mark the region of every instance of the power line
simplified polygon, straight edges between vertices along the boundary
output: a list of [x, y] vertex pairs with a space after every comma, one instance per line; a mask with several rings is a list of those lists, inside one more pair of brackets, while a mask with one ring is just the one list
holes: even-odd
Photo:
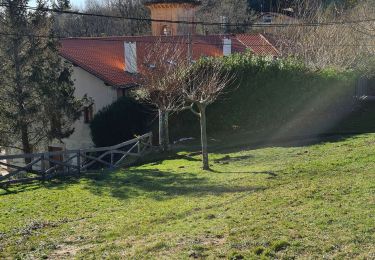
[[[55, 13], [75, 15], [97, 17], [106, 18], [127, 20], [149, 22], [171, 23], [176, 24], [205, 25], [203, 26], [219, 26], [242, 27], [270, 28], [276, 27], [307, 27], [328, 26], [335, 25], [356, 24], [372, 22], [375, 22], [375, 18], [358, 20], [345, 20], [339, 21], [317, 22], [290, 23], [284, 23], [264, 24], [251, 22], [235, 23], [206, 22], [204, 21], [188, 21], [170, 20], [160, 19], [142, 18], [121, 16], [90, 13], [68, 10], [61, 10], [54, 8], [41, 7], [21, 6], [29, 10], [49, 12]], [[5, 7], [10, 7], [6, 4], [0, 4], [0, 6]]]
[[[10, 33], [0, 32], [0, 36], [6, 36], [27, 37], [44, 38], [48, 39], [50, 38], [60, 40], [65, 40], [67, 41], [72, 40], [89, 41], [114, 42], [118, 42], [133, 41], [139, 43], [150, 43], [155, 44], [159, 43], [164, 44], [190, 44], [188, 38], [183, 36], [170, 36], [176, 39], [171, 39], [166, 41], [163, 39], [169, 36], [156, 37], [158, 36], [145, 36], [155, 38], [154, 40], [150, 39], [146, 39], [141, 36], [108, 36], [108, 38], [94, 37], [76, 37], [68, 38], [59, 36], [47, 35], [21, 34]], [[212, 42], [207, 41], [203, 42], [192, 39], [191, 44], [195, 45], [218, 46], [223, 46], [228, 45], [246, 47], [246, 44], [240, 43], [225, 44], [222, 42], [219, 43], [218, 41]], [[319, 46], [338, 47], [375, 47], [375, 44], [322, 44]], [[271, 44], [251, 44], [250, 48], [253, 47], [275, 47]], [[226, 36], [224, 35], [214, 35], [220, 37]], [[122, 39], [115, 39], [117, 38], [124, 38]], [[176, 40], [180, 38], [183, 40]]]

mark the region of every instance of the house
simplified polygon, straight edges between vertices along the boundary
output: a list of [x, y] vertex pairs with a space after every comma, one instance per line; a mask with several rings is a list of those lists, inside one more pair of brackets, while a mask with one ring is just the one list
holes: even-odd
[[271, 26], [276, 24], [291, 25], [300, 23], [299, 19], [295, 18], [293, 15], [293, 9], [289, 8], [288, 9], [284, 9], [283, 8], [282, 13], [272, 12], [268, 12], [262, 13], [256, 17], [254, 24], [256, 29], [258, 29], [259, 28], [262, 33], [267, 34], [272, 34], [276, 33], [279, 29], [279, 27], [275, 26], [277, 27]]
[[248, 49], [257, 55], [279, 56], [279, 51], [261, 34], [215, 35], [208, 36], [196, 35], [194, 25], [183, 23], [169, 23], [165, 21], [184, 21], [193, 22], [195, 11], [201, 1], [191, 0], [149, 0], [144, 4], [150, 9], [152, 19], [157, 20], [152, 22], [152, 36], [128, 36], [85, 38], [68, 38], [61, 41], [60, 55], [74, 65], [73, 74], [76, 91], [75, 95], [80, 98], [86, 95], [91, 100], [85, 106], [81, 119], [75, 123], [75, 131], [72, 136], [64, 141], [67, 149], [79, 149], [93, 146], [90, 135], [89, 124], [95, 114], [104, 107], [111, 104], [120, 97], [127, 95], [130, 89], [137, 86], [138, 67], [144, 60], [150, 44], [160, 43], [178, 45], [180, 49], [187, 54], [191, 50], [192, 59], [196, 60], [205, 56], [219, 56], [228, 55], [235, 52], [244, 52]]

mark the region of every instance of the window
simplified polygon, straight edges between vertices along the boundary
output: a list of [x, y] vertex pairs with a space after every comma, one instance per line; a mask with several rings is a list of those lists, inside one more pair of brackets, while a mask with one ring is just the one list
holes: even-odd
[[93, 120], [93, 104], [90, 105], [85, 107], [84, 106], [83, 113], [84, 119], [84, 123], [88, 124], [89, 123]]
[[124, 97], [128, 95], [128, 91], [124, 88], [118, 88], [117, 91], [117, 98], [119, 98]]
[[169, 26], [167, 25], [166, 25], [162, 27], [162, 35], [167, 36], [171, 35], [171, 31]]
[[266, 23], [272, 23], [272, 16], [270, 15], [265, 16], [263, 18], [263, 22]]

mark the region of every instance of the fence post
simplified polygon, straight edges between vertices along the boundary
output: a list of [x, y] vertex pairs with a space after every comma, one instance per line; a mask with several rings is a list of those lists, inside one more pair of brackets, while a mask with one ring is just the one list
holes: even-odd
[[138, 140], [137, 147], [137, 154], [140, 155], [141, 155], [141, 140]]
[[41, 156], [41, 165], [42, 179], [45, 180], [46, 169], [45, 160], [45, 154], [44, 152]]
[[151, 131], [149, 138], [149, 145], [150, 147], [148, 148], [152, 148], [153, 137], [153, 133]]
[[77, 167], [78, 171], [78, 174], [81, 174], [81, 152], [82, 151], [78, 150], [77, 155], [77, 163], [78, 169]]
[[[111, 152], [111, 168], [114, 168], [114, 154], [115, 153]], [[104, 159], [104, 158], [103, 157], [103, 159]]]

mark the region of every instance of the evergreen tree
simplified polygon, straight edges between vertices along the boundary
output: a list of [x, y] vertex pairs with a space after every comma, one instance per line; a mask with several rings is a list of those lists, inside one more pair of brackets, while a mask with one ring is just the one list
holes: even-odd
[[[5, 7], [1, 11], [1, 18], [5, 34], [0, 41], [0, 59], [1, 63], [0, 72], [0, 146], [18, 148], [25, 153], [31, 153], [52, 140], [66, 138], [75, 130], [71, 126], [80, 116], [81, 102], [74, 98], [74, 88], [69, 65], [58, 56], [58, 42], [51, 32], [51, 17], [44, 11], [27, 11], [28, 0], [4, 0]], [[37, 7], [44, 7], [46, 3], [40, 0]]]

